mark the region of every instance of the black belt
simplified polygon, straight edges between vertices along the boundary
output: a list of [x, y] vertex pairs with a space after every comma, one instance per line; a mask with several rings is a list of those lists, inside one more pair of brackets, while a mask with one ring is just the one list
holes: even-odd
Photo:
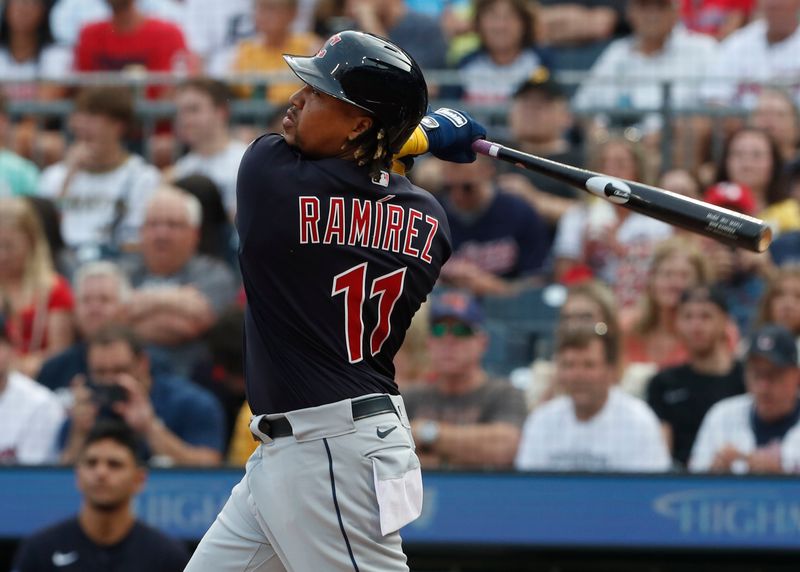
[[[394, 405], [388, 394], [352, 400], [352, 412], [354, 421], [373, 416], [385, 413], [396, 412]], [[293, 429], [287, 417], [283, 416], [269, 420], [265, 417], [262, 417], [258, 425], [259, 431], [273, 439], [293, 435]], [[254, 434], [253, 436], [256, 441], [260, 441], [259, 437]]]

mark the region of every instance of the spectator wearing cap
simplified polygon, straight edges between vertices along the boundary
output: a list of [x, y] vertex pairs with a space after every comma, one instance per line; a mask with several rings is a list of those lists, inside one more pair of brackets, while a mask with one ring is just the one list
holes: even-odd
[[566, 325], [558, 330], [556, 338], [556, 380], [566, 393], [536, 408], [526, 420], [515, 464], [518, 469], [556, 471], [630, 471], [643, 472], [666, 471], [670, 465], [670, 459], [655, 415], [645, 402], [624, 392], [616, 386], [619, 380], [619, 341], [615, 332], [597, 328], [591, 324]]
[[442, 282], [451, 287], [468, 290], [475, 294], [504, 294], [525, 283], [533, 281], [543, 270], [549, 251], [548, 227], [542, 217], [524, 200], [504, 191], [494, 180], [495, 168], [491, 159], [479, 155], [475, 162], [467, 164], [442, 163], [442, 193], [440, 200], [447, 216], [452, 238], [453, 255], [442, 270]]
[[411, 423], [415, 442], [424, 467], [510, 467], [516, 454], [522, 424], [526, 414], [524, 395], [506, 380], [491, 378], [480, 364], [488, 345], [488, 335], [482, 330], [483, 312], [477, 300], [466, 292], [448, 291], [433, 297], [430, 310], [430, 337], [429, 344], [433, 384], [411, 387], [403, 397]]
[[[569, 102], [561, 85], [557, 83], [548, 69], [541, 66], [515, 91], [508, 120], [515, 147], [527, 152], [544, 158], [578, 167], [584, 167], [583, 148], [573, 145], [567, 138], [567, 133], [574, 123], [569, 107]], [[503, 189], [524, 198], [553, 228], [564, 212], [575, 204], [579, 192], [572, 186], [535, 172], [509, 167], [502, 168], [504, 174], [499, 177], [499, 183]]]
[[0, 314], [0, 464], [34, 464], [51, 463], [57, 460], [56, 438], [66, 414], [54, 393], [40, 384], [12, 368], [13, 347], [9, 338], [4, 314]]
[[647, 401], [660, 420], [665, 439], [672, 452], [673, 459], [684, 467], [687, 463], [695, 437], [705, 414], [718, 401], [745, 392], [743, 365], [735, 357], [726, 335], [726, 328], [730, 319], [724, 293], [717, 289], [705, 286], [696, 286], [683, 292], [678, 308], [675, 325], [680, 340], [686, 348], [688, 356], [685, 363], [662, 370], [651, 379], [647, 387]]
[[747, 394], [721, 400], [711, 408], [703, 420], [692, 450], [689, 467], [692, 472], [777, 473], [784, 472], [781, 442], [800, 431], [800, 371], [794, 337], [784, 327], [769, 323], [753, 333], [747, 352], [744, 371]]

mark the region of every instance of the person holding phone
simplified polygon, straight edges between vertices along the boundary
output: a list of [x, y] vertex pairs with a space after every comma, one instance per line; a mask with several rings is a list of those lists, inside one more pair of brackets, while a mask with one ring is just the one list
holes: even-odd
[[177, 376], [152, 372], [148, 355], [141, 342], [131, 330], [125, 327], [112, 325], [101, 330], [88, 340], [87, 359], [89, 376], [76, 376], [72, 383], [72, 393], [74, 400], [69, 417], [61, 432], [61, 463], [74, 464], [86, 438], [98, 419], [118, 418], [132, 428], [143, 445], [148, 459], [161, 464], [191, 466], [211, 466], [220, 464], [224, 447], [224, 413], [215, 397], [186, 379]]

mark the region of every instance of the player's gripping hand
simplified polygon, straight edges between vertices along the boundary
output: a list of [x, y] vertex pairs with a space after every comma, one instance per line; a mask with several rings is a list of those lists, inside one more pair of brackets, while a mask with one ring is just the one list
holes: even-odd
[[475, 160], [476, 154], [471, 147], [474, 140], [486, 137], [486, 129], [465, 112], [446, 108], [441, 108], [426, 115], [394, 159], [417, 156], [429, 152], [440, 159], [452, 162], [463, 163], [469, 163]]
[[472, 143], [478, 139], [484, 139], [486, 135], [486, 128], [465, 112], [447, 108], [440, 108], [424, 117], [420, 124], [428, 139], [428, 149], [433, 155], [442, 160], [459, 163], [470, 163], [476, 160], [476, 154], [472, 149]]

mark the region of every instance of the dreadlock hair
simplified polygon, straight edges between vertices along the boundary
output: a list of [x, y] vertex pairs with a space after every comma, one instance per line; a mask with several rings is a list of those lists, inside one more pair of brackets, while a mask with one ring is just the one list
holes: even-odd
[[359, 166], [369, 166], [369, 170], [370, 176], [374, 179], [380, 178], [381, 171], [389, 171], [391, 167], [392, 157], [400, 149], [390, 149], [387, 137], [386, 129], [377, 122], [373, 122], [372, 126], [362, 133], [351, 142], [351, 145], [354, 150], [354, 157]]

